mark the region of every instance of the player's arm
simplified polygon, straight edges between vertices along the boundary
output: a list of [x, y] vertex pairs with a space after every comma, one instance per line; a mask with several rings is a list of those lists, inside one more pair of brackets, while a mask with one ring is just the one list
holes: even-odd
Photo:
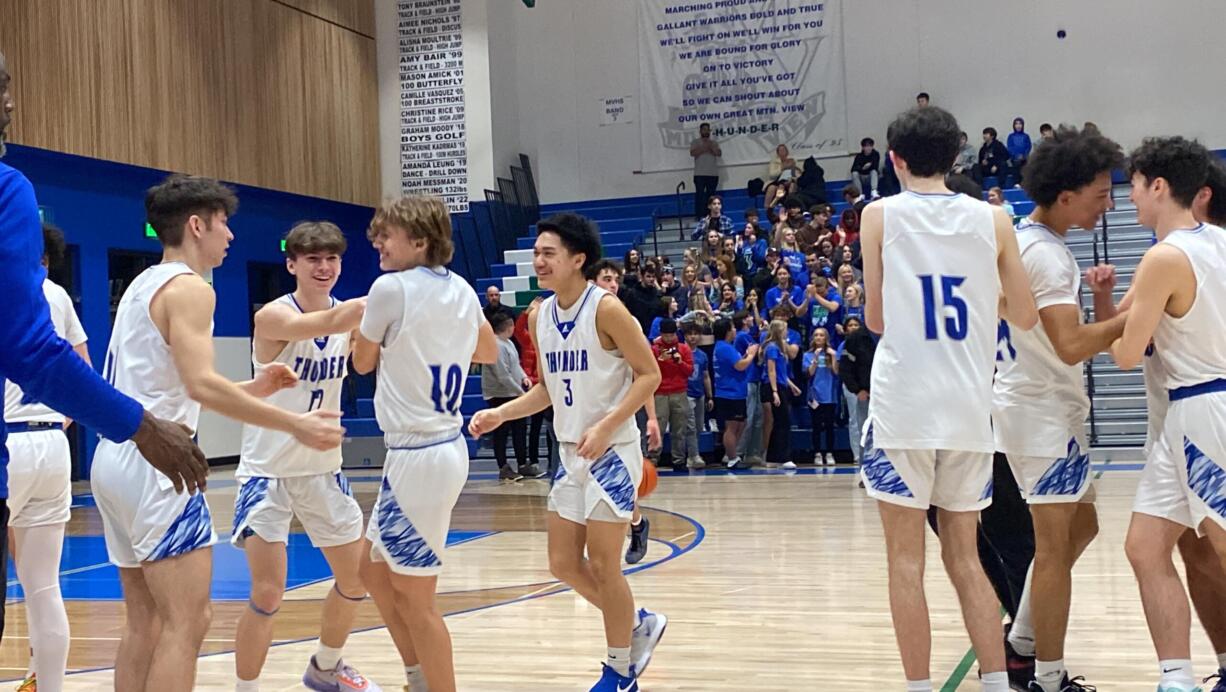
[[497, 338], [493, 331], [488, 321], [482, 317], [480, 326], [478, 330], [478, 340], [472, 358], [472, 362], [483, 364], [491, 364], [497, 361], [499, 351], [498, 347]]
[[598, 334], [611, 340], [633, 372], [633, 382], [626, 395], [616, 406], [582, 436], [576, 451], [581, 458], [596, 459], [608, 450], [608, 442], [611, 432], [633, 415], [650, 400], [654, 400], [654, 394], [661, 380], [661, 375], [657, 364], [637, 322], [622, 303], [616, 300], [602, 299], [597, 307], [596, 322]]
[[1014, 227], [1010, 218], [1002, 209], [992, 209], [998, 250], [997, 259], [998, 271], [1002, 288], [1003, 298], [1000, 315], [1014, 326], [1024, 331], [1033, 328], [1038, 321], [1038, 313], [1030, 286], [1029, 278], [1021, 260]]
[[211, 325], [215, 302], [215, 292], [200, 277], [184, 275], [171, 281], [155, 296], [151, 309], [156, 321], [166, 325], [165, 335], [175, 366], [191, 398], [207, 408], [244, 423], [291, 433], [304, 443], [317, 449], [330, 449], [340, 445], [344, 431], [336, 422], [340, 412], [316, 412], [312, 414], [298, 415], [261, 401], [215, 371]]
[[1175, 296], [1182, 280], [1188, 281], [1193, 275], [1189, 261], [1181, 250], [1161, 244], [1153, 247], [1145, 254], [1137, 268], [1133, 282], [1133, 299], [1127, 314], [1122, 336], [1112, 344], [1111, 353], [1117, 365], [1123, 369], [1130, 369], [1139, 365], [1170, 300]]
[[1082, 324], [1079, 319], [1081, 311], [1080, 306], [1069, 304], [1047, 306], [1038, 312], [1044, 328], [1059, 358], [1067, 365], [1076, 365], [1109, 348], [1113, 342], [1123, 334], [1126, 314], [1121, 314], [1104, 321]]
[[254, 331], [257, 339], [280, 342], [300, 341], [353, 331], [359, 326], [366, 304], [366, 297], [343, 301], [330, 309], [302, 313], [283, 303], [277, 302], [266, 305], [257, 312], [254, 319]]
[[860, 234], [865, 292], [865, 322], [869, 330], [878, 334], [885, 333], [882, 296], [883, 274], [882, 247], [884, 224], [884, 210], [880, 202], [874, 202], [865, 207], [862, 214]]

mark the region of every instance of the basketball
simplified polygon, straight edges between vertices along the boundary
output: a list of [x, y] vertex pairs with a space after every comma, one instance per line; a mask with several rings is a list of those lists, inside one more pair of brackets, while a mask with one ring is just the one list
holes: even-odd
[[656, 466], [650, 460], [644, 459], [644, 464], [643, 475], [638, 488], [638, 496], [640, 499], [649, 496], [656, 488], [658, 481], [658, 474]]

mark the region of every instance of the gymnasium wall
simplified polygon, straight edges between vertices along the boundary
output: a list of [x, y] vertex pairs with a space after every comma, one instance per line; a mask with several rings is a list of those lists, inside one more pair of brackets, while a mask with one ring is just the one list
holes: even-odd
[[379, 199], [377, 90], [373, 0], [8, 0], [0, 4], [0, 49], [8, 58], [18, 110], [10, 135], [16, 143], [135, 165], [200, 174], [250, 185], [370, 206]]
[[[934, 103], [953, 111], [975, 142], [985, 125], [1006, 133], [1014, 116], [1022, 115], [1035, 136], [1040, 122], [1096, 122], [1105, 133], [1132, 147], [1146, 134], [1186, 134], [1218, 149], [1226, 144], [1226, 92], [1205, 76], [1226, 61], [1226, 48], [1219, 31], [1226, 22], [1226, 3], [1198, 0], [1179, 3], [1039, 0], [849, 0], [844, 2], [849, 133], [852, 143], [867, 135], [883, 143], [886, 126], [894, 114], [913, 105], [916, 92], [930, 91]], [[639, 94], [636, 0], [539, 0], [534, 10], [512, 0], [491, 0], [487, 41], [495, 164], [502, 168], [505, 151], [522, 148], [535, 162], [542, 201], [548, 203], [669, 193], [678, 181], [691, 177], [689, 170], [636, 175], [640, 162], [638, 123], [599, 127], [598, 97]], [[721, 185], [736, 188], [766, 172], [763, 164], [726, 169]], [[830, 180], [846, 178], [850, 159], [822, 161]], [[1068, 38], [1058, 41], [1056, 31], [1065, 28]]]
[[[112, 250], [160, 254], [160, 243], [145, 236], [144, 192], [167, 176], [164, 171], [87, 158], [12, 144], [3, 162], [19, 169], [33, 182], [38, 200], [49, 220], [64, 229], [68, 244], [78, 246], [72, 293], [78, 299], [83, 324], [89, 336], [89, 351], [96, 368], [101, 368], [110, 338], [110, 298], [109, 269]], [[248, 271], [252, 262], [284, 267], [279, 241], [297, 220], [328, 219], [341, 226], [350, 244], [335, 294], [341, 299], [363, 295], [379, 272], [377, 255], [364, 236], [372, 214], [371, 208], [239, 185], [240, 208], [229, 224], [235, 236], [225, 263], [214, 271], [212, 279], [217, 296], [214, 324], [217, 370], [235, 381], [250, 378], [251, 321]], [[200, 444], [211, 459], [238, 455], [241, 425], [206, 411], [200, 425]], [[88, 472], [88, 460], [79, 470], [83, 478]], [[84, 437], [92, 451], [93, 434]]]

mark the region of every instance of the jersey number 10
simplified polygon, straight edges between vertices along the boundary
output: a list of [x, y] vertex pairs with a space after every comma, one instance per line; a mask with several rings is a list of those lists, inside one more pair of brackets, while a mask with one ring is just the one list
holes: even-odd
[[431, 396], [436, 412], [454, 415], [458, 412], [460, 399], [463, 387], [463, 373], [458, 364], [452, 364], [446, 369], [444, 381], [443, 365], [429, 365], [432, 375], [432, 381]]
[[938, 278], [941, 286], [942, 311], [952, 308], [954, 315], [944, 317], [944, 331], [947, 337], [956, 341], [964, 340], [968, 333], [968, 308], [966, 302], [954, 292], [965, 281], [966, 277], [958, 276], [948, 276], [918, 275], [923, 293], [925, 336], [926, 340], [937, 340], [939, 336], [935, 283]]

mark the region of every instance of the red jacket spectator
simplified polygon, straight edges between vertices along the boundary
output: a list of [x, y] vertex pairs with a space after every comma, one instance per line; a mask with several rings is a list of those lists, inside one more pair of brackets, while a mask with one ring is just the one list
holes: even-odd
[[520, 364], [534, 386], [539, 380], [539, 373], [537, 365], [537, 356], [534, 344], [530, 334], [528, 324], [529, 310], [523, 310], [515, 321], [515, 327], [512, 337], [519, 346]]
[[661, 381], [655, 393], [659, 395], [666, 395], [686, 392], [688, 379], [694, 370], [692, 352], [687, 344], [678, 340], [676, 334], [662, 334], [652, 344], [652, 350], [657, 360], [661, 373]]

